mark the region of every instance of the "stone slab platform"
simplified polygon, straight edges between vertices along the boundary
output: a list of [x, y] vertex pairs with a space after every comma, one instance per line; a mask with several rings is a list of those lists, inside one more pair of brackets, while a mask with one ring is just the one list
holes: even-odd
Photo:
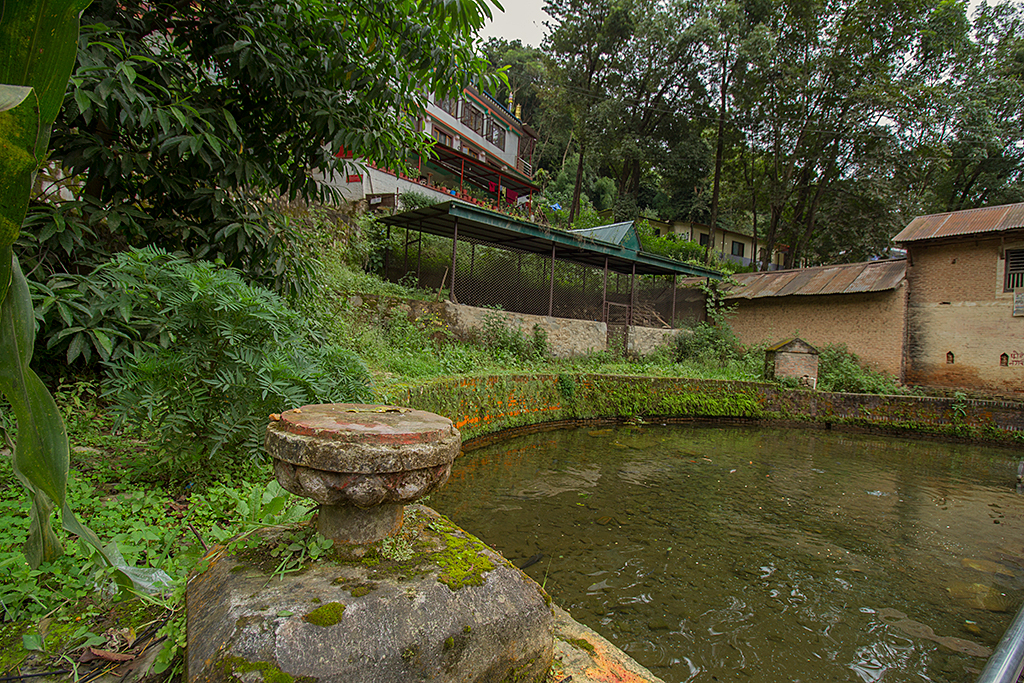
[[292, 680], [307, 683], [411, 683], [425, 680], [458, 682], [543, 681], [550, 667], [553, 648], [553, 618], [548, 595], [518, 568], [429, 508], [417, 504], [406, 508], [404, 527], [398, 535], [372, 544], [342, 547], [334, 555], [287, 574], [274, 573], [281, 557], [272, 550], [295, 541], [295, 534], [312, 533], [309, 526], [268, 532], [249, 547], [208, 554], [209, 568], [190, 579], [186, 596], [188, 649], [185, 680], [189, 683], [204, 681], [240, 681], [247, 683]]

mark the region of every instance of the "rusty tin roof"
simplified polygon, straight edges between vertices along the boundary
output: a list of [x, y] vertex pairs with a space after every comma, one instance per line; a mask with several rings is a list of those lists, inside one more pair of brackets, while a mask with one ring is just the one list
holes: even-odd
[[739, 284], [733, 287], [726, 296], [727, 299], [752, 299], [772, 297], [859, 293], [887, 291], [896, 288], [905, 278], [906, 260], [900, 259], [817, 267], [794, 270], [735, 274], [731, 277]]
[[950, 212], [917, 217], [893, 239], [899, 243], [1003, 231], [1024, 228], [1024, 203], [1013, 204]]

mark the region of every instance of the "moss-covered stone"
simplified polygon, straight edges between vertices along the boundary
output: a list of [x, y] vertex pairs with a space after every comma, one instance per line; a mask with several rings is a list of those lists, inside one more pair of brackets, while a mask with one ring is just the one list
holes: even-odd
[[266, 662], [251, 662], [240, 657], [227, 657], [220, 662], [219, 666], [227, 679], [243, 680], [239, 674], [258, 672], [262, 677], [263, 683], [312, 683], [313, 679], [306, 677], [296, 677], [282, 671], [272, 663]]
[[304, 621], [322, 627], [329, 627], [337, 624], [341, 621], [345, 609], [345, 605], [339, 602], [329, 602], [306, 614], [303, 618]]
[[25, 622], [14, 622], [0, 625], [0, 674], [5, 674], [15, 670], [26, 657], [27, 653], [22, 646], [22, 635], [27, 632], [29, 624]]
[[577, 648], [588, 652], [592, 656], [597, 653], [593, 644], [584, 638], [570, 638], [565, 641]]
[[495, 569], [495, 565], [485, 553], [486, 546], [475, 537], [467, 536], [459, 536], [452, 533], [443, 533], [446, 545], [446, 549], [435, 556], [434, 561], [441, 570], [438, 580], [454, 591], [469, 585], [481, 585], [485, 582], [484, 574]]

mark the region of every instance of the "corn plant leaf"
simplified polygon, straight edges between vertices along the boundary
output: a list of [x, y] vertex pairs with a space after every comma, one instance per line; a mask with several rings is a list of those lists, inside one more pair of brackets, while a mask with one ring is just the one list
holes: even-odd
[[11, 404], [18, 422], [18, 438], [14, 454], [14, 470], [17, 478], [27, 489], [31, 495], [30, 531], [25, 550], [27, 558], [32, 566], [54, 558], [61, 552], [60, 544], [53, 533], [49, 520], [54, 504], [64, 506], [69, 462], [69, 448], [63, 421], [54, 400], [36, 374], [29, 368], [34, 340], [34, 313], [27, 283], [16, 260], [11, 260], [11, 285], [0, 309], [0, 354], [5, 360], [0, 366], [0, 387]]
[[21, 86], [5, 84], [0, 84], [0, 112], [4, 112], [19, 106], [28, 96], [32, 92], [32, 88], [28, 86]]
[[[24, 219], [33, 173], [45, 156], [49, 140], [50, 128], [62, 105], [67, 82], [76, 59], [80, 14], [91, 0], [0, 0], [0, 85], [4, 86], [0, 94], [0, 171], [0, 248], [13, 243]], [[10, 87], [31, 88], [30, 94]], [[0, 281], [0, 301], [5, 293]], [[20, 95], [20, 103], [12, 106]]]
[[34, 90], [29, 89], [29, 94], [19, 104], [0, 113], [0, 182], [0, 247], [11, 245], [18, 235], [27, 208], [32, 176], [38, 164], [34, 152], [40, 128], [37, 99], [34, 95]]

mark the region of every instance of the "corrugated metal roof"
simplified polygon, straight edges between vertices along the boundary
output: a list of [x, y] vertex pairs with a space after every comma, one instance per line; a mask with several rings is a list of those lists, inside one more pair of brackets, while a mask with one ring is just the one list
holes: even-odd
[[734, 274], [731, 278], [739, 284], [726, 295], [726, 299], [753, 299], [773, 297], [821, 295], [887, 291], [895, 288], [904, 280], [906, 271], [906, 261], [901, 259], [818, 267], [795, 270]]
[[893, 239], [896, 243], [900, 243], [1001, 231], [1024, 228], [1024, 203], [1013, 204], [957, 211], [917, 217]]
[[639, 240], [636, 234], [633, 221], [628, 221], [602, 226], [570, 230], [570, 233], [585, 239], [593, 239], [616, 245], [635, 249], [639, 248]]

